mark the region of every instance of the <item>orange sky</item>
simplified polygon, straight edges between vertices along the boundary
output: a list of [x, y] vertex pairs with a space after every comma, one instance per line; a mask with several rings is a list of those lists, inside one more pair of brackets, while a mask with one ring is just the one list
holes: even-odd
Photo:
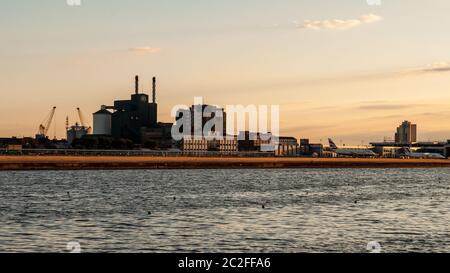
[[72, 124], [76, 121], [76, 107], [80, 107], [88, 118], [103, 104], [111, 104], [116, 99], [127, 99], [132, 92], [134, 75], [139, 74], [145, 92], [150, 91], [151, 77], [158, 76], [159, 121], [173, 121], [169, 114], [173, 105], [193, 103], [194, 96], [203, 96], [206, 102], [223, 106], [230, 104], [273, 104], [281, 106], [281, 126], [283, 134], [320, 141], [332, 137], [339, 143], [360, 144], [393, 136], [395, 128], [405, 119], [418, 124], [420, 140], [450, 140], [450, 97], [448, 93], [450, 66], [448, 28], [450, 20], [445, 11], [450, 7], [448, 1], [438, 0], [424, 5], [422, 1], [401, 0], [375, 7], [367, 6], [366, 2], [339, 5], [332, 1], [249, 1], [231, 4], [221, 0], [207, 6], [205, 0], [188, 5], [157, 1], [153, 4], [138, 2], [111, 1], [102, 7], [103, 0], [93, 3], [87, 2], [75, 8], [45, 0], [39, 3], [8, 3], [0, 12], [0, 32], [2, 36], [0, 47], [0, 136], [33, 136], [53, 105], [58, 107], [55, 121], [57, 137], [64, 137], [65, 117], [69, 116]]

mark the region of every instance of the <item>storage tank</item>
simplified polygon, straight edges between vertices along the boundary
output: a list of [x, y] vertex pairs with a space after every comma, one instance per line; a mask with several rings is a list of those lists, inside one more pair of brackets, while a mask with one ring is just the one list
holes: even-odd
[[100, 110], [97, 112], [93, 114], [93, 124], [94, 128], [93, 129], [93, 134], [96, 135], [111, 135], [112, 114], [112, 113], [108, 111], [106, 106], [102, 106]]

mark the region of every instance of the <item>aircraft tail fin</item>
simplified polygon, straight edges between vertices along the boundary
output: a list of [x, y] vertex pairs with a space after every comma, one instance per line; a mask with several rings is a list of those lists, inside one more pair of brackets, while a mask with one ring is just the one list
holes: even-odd
[[338, 149], [337, 145], [335, 144], [331, 138], [329, 138], [329, 144], [331, 149], [334, 150]]

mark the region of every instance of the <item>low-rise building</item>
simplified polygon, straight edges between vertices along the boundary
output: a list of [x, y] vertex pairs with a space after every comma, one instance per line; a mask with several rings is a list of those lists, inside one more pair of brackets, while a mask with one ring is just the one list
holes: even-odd
[[408, 145], [400, 143], [392, 142], [374, 142], [370, 144], [373, 146], [373, 151], [381, 157], [388, 158], [394, 158], [398, 156], [405, 147], [408, 148], [411, 152], [424, 153], [431, 153], [440, 154], [447, 157], [450, 155], [450, 141], [446, 142], [420, 142], [412, 143]]
[[220, 138], [195, 138], [187, 137], [183, 138], [182, 145], [182, 150], [188, 152], [218, 152], [226, 154], [227, 153], [233, 153], [238, 152], [238, 146], [237, 137], [233, 136], [234, 137], [227, 137], [222, 139]]
[[219, 148], [220, 152], [238, 152], [238, 144], [237, 137], [233, 136], [234, 137], [228, 137], [224, 139], [219, 141]]
[[183, 138], [182, 145], [182, 149], [183, 151], [192, 152], [207, 152], [208, 150], [208, 141], [204, 138], [200, 138], [200, 139], [185, 137], [187, 138]]
[[298, 156], [299, 154], [299, 145], [297, 139], [293, 137], [280, 137], [276, 146], [275, 156]]
[[0, 138], [0, 148], [2, 148], [7, 149], [8, 147], [11, 148], [16, 148], [20, 147], [25, 148], [34, 148], [35, 146], [35, 141], [34, 139], [30, 137], [26, 137], [22, 138], [13, 137], [11, 138]]
[[256, 133], [245, 131], [240, 133], [237, 139], [238, 145], [238, 151], [243, 152], [267, 152], [272, 153], [276, 152], [277, 148], [277, 142], [274, 138], [271, 133]]
[[157, 128], [151, 128], [145, 127], [141, 128], [141, 133], [142, 147], [150, 149], [169, 149], [174, 148], [175, 144], [171, 134], [172, 123], [158, 123]]
[[311, 144], [309, 139], [301, 139], [300, 142], [299, 151], [299, 155], [302, 156], [324, 157], [335, 157], [335, 153], [329, 152], [331, 153], [325, 153], [324, 149], [323, 144], [317, 143], [319, 144], [312, 143]]
[[450, 158], [450, 140], [448, 140], [446, 144], [444, 146], [444, 156], [448, 158]]

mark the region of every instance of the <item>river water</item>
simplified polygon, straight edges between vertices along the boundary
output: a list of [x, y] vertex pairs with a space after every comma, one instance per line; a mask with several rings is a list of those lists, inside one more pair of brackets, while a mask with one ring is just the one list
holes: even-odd
[[83, 252], [311, 252], [365, 252], [369, 242], [379, 242], [382, 252], [450, 252], [450, 169], [307, 169], [259, 170], [163, 170], [0, 172], [0, 252], [67, 252], [67, 243], [76, 242]]

